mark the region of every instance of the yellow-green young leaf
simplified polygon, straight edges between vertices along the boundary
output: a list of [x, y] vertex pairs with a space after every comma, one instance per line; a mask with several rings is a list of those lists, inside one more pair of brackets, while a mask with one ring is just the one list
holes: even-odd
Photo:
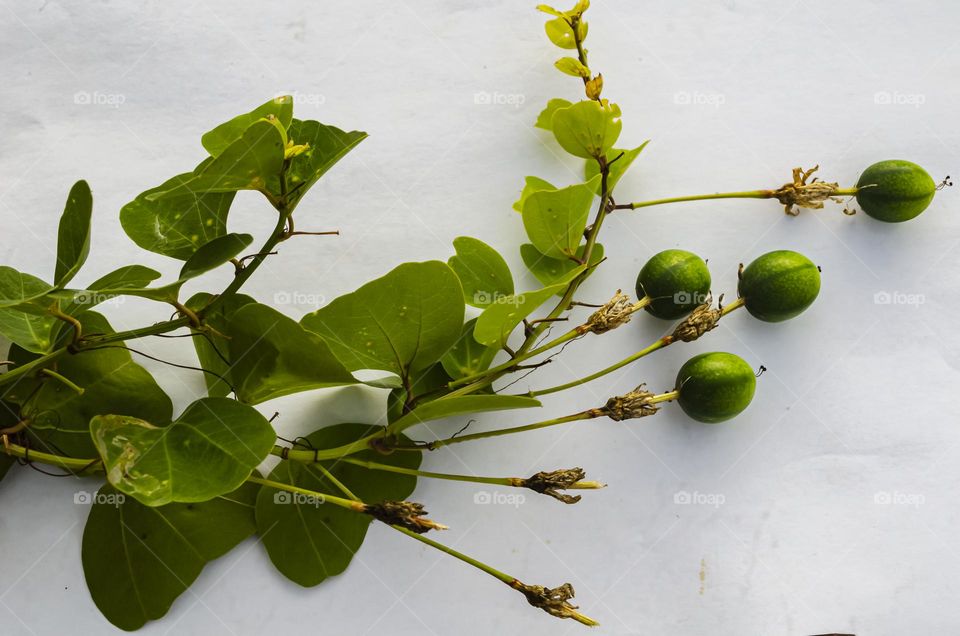
[[[545, 23], [545, 28], [546, 34], [553, 44], [564, 49], [576, 49], [576, 42], [573, 31], [566, 19], [558, 17]], [[588, 24], [584, 21], [578, 21], [578, 35], [581, 42], [585, 41], [588, 31]]]
[[60, 220], [58, 232], [57, 259], [54, 282], [58, 289], [66, 286], [79, 271], [88, 257], [90, 245], [90, 229], [92, 210], [92, 197], [89, 186], [86, 181], [80, 180], [74, 185], [69, 193], [65, 208]]
[[577, 59], [572, 57], [563, 57], [555, 62], [555, 67], [563, 73], [576, 77], [589, 78], [591, 74], [590, 70]]
[[[236, 192], [185, 193], [181, 196], [152, 200], [150, 196], [173, 189], [193, 178], [196, 173], [185, 173], [176, 176], [156, 187], [142, 193], [120, 209], [120, 221], [125, 232], [140, 248], [180, 260], [187, 260], [200, 247], [208, 242], [225, 234], [228, 214]], [[210, 163], [210, 157], [197, 170]]]
[[80, 493], [93, 501], [83, 534], [81, 555], [86, 583], [92, 599], [107, 620], [120, 629], [131, 631], [165, 615], [173, 603], [194, 581], [207, 563], [227, 553], [256, 531], [254, 506], [259, 488], [252, 484], [245, 484], [236, 490], [205, 502], [149, 507], [105, 484], [95, 495]]
[[410, 378], [413, 372], [425, 369], [437, 361], [459, 339], [465, 310], [462, 287], [456, 275], [445, 262], [434, 261], [402, 264], [384, 276], [368, 283], [353, 292], [340, 297], [314, 312], [303, 317], [301, 323], [306, 329], [320, 335], [349, 370], [380, 369], [394, 372], [402, 378]]
[[498, 252], [485, 243], [475, 238], [462, 236], [452, 241], [457, 254], [448, 259], [448, 265], [457, 275], [462, 285], [465, 302], [470, 305], [482, 308], [494, 302], [496, 298], [512, 294], [514, 290], [512, 275], [506, 262]]
[[482, 345], [474, 339], [474, 327], [478, 319], [474, 318], [464, 324], [462, 335], [455, 345], [445, 353], [441, 360], [442, 366], [450, 377], [456, 379], [474, 375], [489, 368], [499, 350], [497, 347], [491, 347]]
[[567, 15], [563, 12], [559, 11], [548, 5], [541, 4], [536, 6], [536, 9], [547, 14], [555, 16], [562, 18]]
[[[551, 258], [544, 255], [531, 244], [523, 244], [520, 249], [521, 257], [527, 267], [540, 283], [546, 286], [554, 285], [559, 281], [566, 280], [571, 272], [580, 266], [576, 262], [568, 258], [560, 259]], [[596, 243], [591, 251], [590, 264], [592, 273], [593, 267], [603, 259], [604, 251], [602, 244]], [[577, 251], [577, 258], [582, 260], [585, 244], [579, 247]], [[557, 295], [563, 295], [561, 290]]]
[[167, 190], [151, 192], [145, 196], [148, 201], [190, 194], [197, 195], [213, 192], [232, 192], [246, 189], [275, 191], [279, 189], [279, 176], [284, 159], [285, 133], [277, 120], [259, 119], [247, 128], [239, 139], [230, 144], [223, 152], [211, 161], [204, 163], [188, 178]]
[[246, 480], [256, 466], [267, 457], [276, 440], [272, 425], [252, 407], [227, 398], [201, 398], [189, 406], [174, 423], [162, 427], [135, 417], [116, 415], [97, 415], [90, 420], [90, 434], [103, 462], [108, 481], [118, 490], [133, 497], [148, 506], [160, 506], [173, 502], [202, 502], [235, 490]]
[[585, 158], [597, 158], [603, 155], [616, 143], [622, 128], [620, 107], [605, 101], [584, 100], [565, 108], [558, 108], [554, 113], [552, 121], [552, 130], [558, 142], [568, 153]]
[[[609, 164], [609, 172], [607, 180], [608, 191], [613, 191], [620, 179], [650, 141], [648, 140], [639, 146], [630, 150], [610, 149], [606, 155], [606, 159]], [[599, 162], [592, 158], [585, 161], [585, 178], [589, 180], [600, 174]], [[601, 195], [601, 185], [598, 183], [596, 193]]]
[[533, 193], [542, 190], [556, 190], [557, 188], [547, 181], [534, 176], [529, 176], [525, 178], [525, 184], [519, 199], [513, 203], [513, 209], [518, 212], [522, 212], [523, 205], [527, 198]]
[[567, 276], [556, 284], [537, 290], [514, 295], [501, 299], [496, 303], [486, 308], [477, 320], [474, 330], [474, 337], [479, 343], [489, 346], [500, 347], [506, 343], [511, 333], [524, 319], [530, 315], [555, 294], [563, 290], [570, 281], [584, 270], [586, 266], [578, 266], [569, 272]]
[[552, 131], [552, 118], [555, 111], [559, 109], [571, 106], [573, 102], [560, 98], [554, 98], [549, 100], [546, 106], [539, 115], [535, 123], [535, 127], [550, 131]]
[[253, 123], [264, 118], [275, 118], [281, 125], [285, 129], [289, 127], [292, 119], [293, 109], [293, 101], [292, 96], [284, 95], [271, 99], [248, 113], [237, 116], [204, 134], [201, 139], [202, 146], [214, 157], [218, 156], [243, 135], [244, 131]]
[[522, 214], [525, 229], [532, 243], [544, 254], [553, 258], [562, 258], [574, 256], [582, 239], [594, 198], [599, 176], [592, 180], [557, 190], [541, 190], [530, 194], [523, 203]]
[[[292, 493], [264, 486], [260, 490], [256, 504], [256, 520], [263, 543], [273, 564], [285, 576], [301, 586], [310, 587], [344, 571], [362, 544], [372, 517], [344, 509], [312, 496]], [[367, 504], [405, 500], [416, 487], [416, 477], [382, 471], [376, 471], [333, 460], [320, 463], [334, 478]], [[279, 463], [269, 476], [270, 480], [322, 493], [345, 496], [317, 465], [287, 460]], [[321, 429], [307, 436], [304, 442], [308, 447], [331, 448], [351, 443], [376, 431], [380, 427], [357, 424], [340, 424]], [[385, 455], [371, 450], [353, 454], [353, 458], [411, 469], [419, 468], [421, 453], [399, 452]]]

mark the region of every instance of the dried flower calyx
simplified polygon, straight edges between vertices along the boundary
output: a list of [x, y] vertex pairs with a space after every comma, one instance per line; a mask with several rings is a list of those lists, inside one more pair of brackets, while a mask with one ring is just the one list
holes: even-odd
[[577, 329], [582, 333], [590, 332], [600, 334], [610, 331], [630, 321], [632, 314], [640, 308], [639, 303], [631, 303], [629, 296], [624, 294], [618, 289], [613, 297], [590, 316], [585, 324]]
[[377, 504], [367, 505], [363, 511], [386, 524], [400, 526], [417, 533], [424, 533], [430, 530], [443, 530], [449, 528], [424, 517], [427, 513], [422, 504], [404, 501], [385, 501]]
[[645, 389], [645, 383], [624, 395], [610, 398], [604, 408], [605, 414], [614, 421], [619, 421], [638, 418], [653, 415], [659, 408], [649, 401], [655, 395]]
[[691, 342], [697, 339], [705, 333], [715, 328], [723, 314], [721, 307], [712, 308], [712, 297], [708, 297], [706, 302], [700, 305], [685, 319], [677, 326], [672, 335], [672, 339], [687, 342]]
[[810, 176], [819, 169], [818, 165], [806, 171], [799, 167], [793, 169], [793, 181], [785, 184], [774, 192], [774, 197], [784, 205], [786, 214], [794, 216], [800, 213], [795, 207], [815, 209], [823, 209], [823, 201], [830, 200], [840, 203], [844, 201], [837, 196], [839, 189], [838, 183], [833, 183], [820, 181], [815, 177], [808, 183]]
[[549, 588], [537, 585], [527, 585], [515, 580], [511, 586], [523, 593], [530, 604], [543, 610], [553, 616], [560, 618], [571, 618], [585, 625], [596, 627], [599, 623], [577, 611], [578, 607], [568, 602], [574, 597], [574, 589], [568, 582], [556, 588]]
[[585, 471], [581, 468], [577, 467], [570, 469], [564, 469], [548, 472], [543, 470], [528, 478], [520, 480], [519, 486], [527, 488], [536, 492], [550, 496], [564, 503], [570, 504], [577, 503], [582, 497], [578, 495], [572, 496], [558, 491], [569, 488], [585, 478]]

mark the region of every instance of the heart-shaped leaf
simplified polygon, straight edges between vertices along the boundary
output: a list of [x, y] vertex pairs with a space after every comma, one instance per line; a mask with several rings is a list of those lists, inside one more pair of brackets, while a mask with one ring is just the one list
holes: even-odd
[[184, 195], [156, 200], [148, 198], [154, 194], [174, 189], [194, 177], [195, 173], [186, 173], [174, 177], [160, 185], [144, 192], [121, 208], [120, 219], [124, 231], [137, 245], [146, 250], [181, 260], [187, 260], [201, 246], [213, 239], [225, 234], [228, 214], [236, 192], [188, 193]]
[[90, 189], [86, 181], [81, 180], [74, 185], [69, 193], [65, 208], [60, 220], [58, 234], [57, 260], [54, 279], [56, 287], [62, 287], [68, 284], [79, 271], [89, 254], [90, 242], [90, 229], [92, 210], [92, 197]]
[[85, 579], [92, 599], [106, 618], [118, 628], [131, 631], [165, 615], [173, 603], [196, 579], [207, 563], [227, 553], [256, 531], [254, 504], [259, 488], [252, 484], [245, 484], [236, 490], [204, 502], [185, 504], [174, 503], [160, 507], [146, 506], [105, 484], [97, 494], [79, 493], [93, 501], [83, 534], [81, 553]]
[[197, 195], [212, 192], [231, 192], [248, 189], [265, 191], [274, 190], [284, 159], [285, 145], [284, 132], [279, 122], [260, 119], [248, 127], [241, 136], [210, 162], [202, 164], [190, 178], [167, 190], [151, 192], [145, 196], [149, 202], [172, 197], [181, 197], [188, 194]]
[[596, 177], [592, 180], [557, 190], [542, 190], [531, 193], [523, 203], [522, 214], [525, 229], [531, 241], [541, 253], [554, 258], [562, 258], [574, 256], [582, 240], [600, 177]]
[[293, 109], [293, 100], [290, 94], [273, 98], [248, 113], [237, 116], [204, 134], [201, 139], [202, 146], [214, 157], [219, 156], [233, 143], [242, 136], [249, 126], [259, 120], [274, 117], [284, 129], [289, 127], [292, 119]]
[[[290, 493], [264, 486], [260, 491], [256, 506], [257, 527], [271, 560], [280, 572], [295, 583], [307, 587], [316, 585], [328, 578], [344, 571], [363, 542], [372, 517], [341, 508], [312, 497]], [[333, 461], [321, 463], [341, 483], [367, 504], [373, 504], [388, 500], [403, 500], [413, 492], [417, 479], [412, 476], [370, 470], [354, 465]], [[284, 460], [269, 474], [271, 480], [326, 494], [344, 495], [315, 465]], [[341, 424], [321, 429], [306, 437], [306, 442], [316, 448], [328, 448], [348, 444], [374, 432], [378, 427], [356, 424]], [[371, 450], [355, 454], [355, 458], [414, 469], [419, 467], [421, 457], [419, 453], [399, 452], [384, 456]]]
[[487, 244], [475, 238], [463, 236], [452, 241], [457, 254], [448, 260], [448, 265], [457, 275], [462, 285], [465, 302], [475, 307], [484, 307], [492, 303], [496, 298], [512, 294], [514, 290], [513, 279], [507, 263], [499, 253]]
[[615, 104], [590, 100], [583, 100], [565, 108], [556, 109], [552, 118], [552, 131], [559, 144], [570, 154], [585, 158], [597, 158], [604, 155], [616, 143], [622, 128], [620, 108]]
[[463, 292], [456, 274], [444, 263], [436, 261], [402, 264], [384, 276], [368, 283], [353, 292], [340, 297], [318, 310], [303, 317], [301, 324], [325, 339], [339, 359], [351, 370], [364, 369], [381, 369], [391, 371], [406, 379], [413, 371], [424, 369], [437, 361], [459, 338], [463, 322], [464, 310]]
[[[56, 372], [83, 389], [82, 395], [53, 378], [24, 379], [9, 388], [4, 398], [17, 403], [31, 416], [31, 422], [28, 431], [38, 449], [51, 450], [75, 457], [89, 457], [97, 453], [89, 434], [89, 423], [92, 417], [106, 412], [163, 423], [168, 423], [172, 415], [172, 402], [149, 372], [133, 361], [130, 352], [115, 344], [60, 357]], [[114, 332], [107, 320], [98, 313], [87, 310], [79, 317], [84, 333], [110, 334]], [[10, 356], [21, 366], [33, 360], [34, 356], [23, 351], [11, 350]]]
[[555, 284], [540, 289], [506, 297], [487, 307], [478, 318], [474, 330], [474, 338], [483, 345], [501, 347], [506, 343], [511, 333], [523, 320], [534, 312], [553, 295], [564, 290], [567, 284], [584, 270], [586, 266], [578, 266], [569, 272], [567, 276]]
[[173, 502], [202, 502], [236, 489], [269, 453], [276, 439], [271, 425], [260, 413], [251, 407], [230, 399], [208, 397], [195, 401], [171, 425], [160, 427], [139, 418], [117, 415], [98, 415], [89, 422], [91, 435], [104, 464], [108, 480], [119, 490], [134, 497], [148, 506], [159, 506]]

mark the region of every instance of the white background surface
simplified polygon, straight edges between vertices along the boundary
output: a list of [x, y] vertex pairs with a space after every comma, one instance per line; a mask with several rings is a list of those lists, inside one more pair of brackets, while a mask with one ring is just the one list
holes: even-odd
[[[717, 292], [733, 293], [737, 265], [773, 248], [805, 252], [824, 269], [820, 300], [797, 321], [768, 326], [739, 311], [697, 344], [677, 345], [613, 376], [545, 401], [544, 417], [582, 410], [643, 382], [667, 390], [679, 365], [696, 352], [726, 349], [767, 367], [751, 409], [735, 421], [712, 427], [695, 424], [670, 405], [652, 419], [619, 424], [604, 420], [461, 446], [425, 458], [429, 469], [517, 476], [576, 464], [611, 486], [570, 507], [532, 494], [522, 506], [476, 505], [471, 485], [422, 481], [414, 498], [453, 528], [440, 538], [530, 583], [573, 583], [582, 609], [602, 622], [605, 634], [945, 634], [958, 632], [960, 447], [955, 405], [958, 384], [956, 191], [946, 190], [920, 219], [897, 227], [841, 214], [838, 207], [787, 219], [775, 202], [738, 201], [694, 203], [614, 215], [603, 230], [609, 260], [583, 289], [583, 300], [602, 302], [617, 288], [630, 289], [642, 263], [657, 250], [680, 246], [709, 258]], [[78, 177], [90, 180], [96, 201], [93, 256], [77, 282], [81, 285], [122, 264], [140, 262], [173, 275], [177, 263], [138, 251], [121, 231], [116, 213], [128, 199], [202, 159], [199, 134], [283, 91], [298, 91], [297, 115], [371, 133], [308, 197], [299, 210], [298, 229], [341, 229], [342, 237], [292, 240], [253, 278], [248, 291], [267, 303], [291, 295], [301, 302], [279, 308], [296, 317], [407, 260], [446, 259], [458, 234], [479, 236], [505, 253], [523, 289], [535, 284], [519, 262], [522, 225], [510, 207], [526, 174], [570, 184], [580, 168], [531, 123], [549, 97], [579, 98], [579, 83], [551, 68], [556, 57], [529, 2], [61, 2], [13, 1], [0, 6], [0, 261], [47, 278], [53, 269], [56, 222], [69, 187]], [[794, 166], [820, 164], [823, 176], [849, 186], [872, 161], [898, 157], [921, 162], [936, 179], [960, 172], [957, 150], [958, 82], [957, 5], [946, 2], [595, 2], [588, 44], [593, 68], [604, 73], [606, 95], [624, 108], [623, 147], [654, 139], [617, 190], [620, 201], [713, 191], [778, 187]], [[349, 571], [313, 589], [301, 589], [278, 575], [253, 539], [210, 566], [164, 619], [143, 629], [144, 634], [373, 633], [396, 634], [581, 633], [584, 628], [531, 609], [518, 594], [466, 566], [376, 524]], [[85, 507], [71, 503], [80, 483], [14, 468], [0, 488], [0, 631], [4, 634], [114, 634], [88, 597], [78, 557]], [[547, 386], [602, 367], [660, 336], [668, 326], [644, 315], [615, 333], [578, 342], [521, 386]], [[351, 388], [278, 401], [282, 429], [294, 434], [339, 421], [376, 421], [384, 396], [373, 390]], [[272, 213], [256, 195], [240, 194], [230, 217], [233, 231], [267, 231]], [[200, 393], [202, 378], [145, 361], [181, 408]], [[165, 318], [155, 305], [130, 301], [108, 311], [118, 329]], [[149, 341], [140, 344], [185, 364], [194, 359], [187, 342]], [[541, 414], [517, 413], [477, 418], [480, 427], [525, 423]], [[679, 491], [722, 497], [721, 506], [675, 504]], [[877, 292], [921, 295], [918, 304], [875, 304]], [[477, 104], [481, 90], [495, 95], [518, 104]], [[218, 272], [200, 284], [218, 290], [228, 272]], [[449, 435], [464, 422], [452, 421], [441, 426]]]

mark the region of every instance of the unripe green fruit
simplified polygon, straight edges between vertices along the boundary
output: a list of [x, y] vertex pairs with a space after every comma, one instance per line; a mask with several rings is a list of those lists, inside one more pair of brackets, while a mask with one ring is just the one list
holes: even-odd
[[811, 261], [799, 253], [787, 250], [778, 250], [762, 255], [749, 264], [742, 272], [738, 286], [738, 295], [743, 298], [745, 307], [750, 314], [759, 319], [768, 322], [781, 322], [797, 316], [809, 307], [817, 297], [820, 289], [820, 269]]
[[704, 301], [711, 289], [711, 276], [706, 264], [699, 256], [687, 251], [676, 249], [662, 251], [650, 258], [641, 270], [637, 278], [636, 291], [638, 298], [649, 297], [653, 301], [645, 308], [648, 313], [662, 319], [675, 320], [687, 314]]
[[747, 408], [755, 393], [756, 377], [752, 368], [742, 359], [734, 354], [719, 352], [699, 354], [692, 358], [681, 367], [676, 379], [677, 401], [686, 414], [693, 419], [705, 423], [717, 423], [733, 418]]
[[870, 216], [884, 222], [903, 222], [916, 217], [926, 209], [932, 200], [936, 191], [936, 184], [930, 175], [920, 166], [911, 162], [902, 160], [888, 160], [873, 164], [864, 171], [857, 184], [858, 191], [856, 197], [858, 204]]

